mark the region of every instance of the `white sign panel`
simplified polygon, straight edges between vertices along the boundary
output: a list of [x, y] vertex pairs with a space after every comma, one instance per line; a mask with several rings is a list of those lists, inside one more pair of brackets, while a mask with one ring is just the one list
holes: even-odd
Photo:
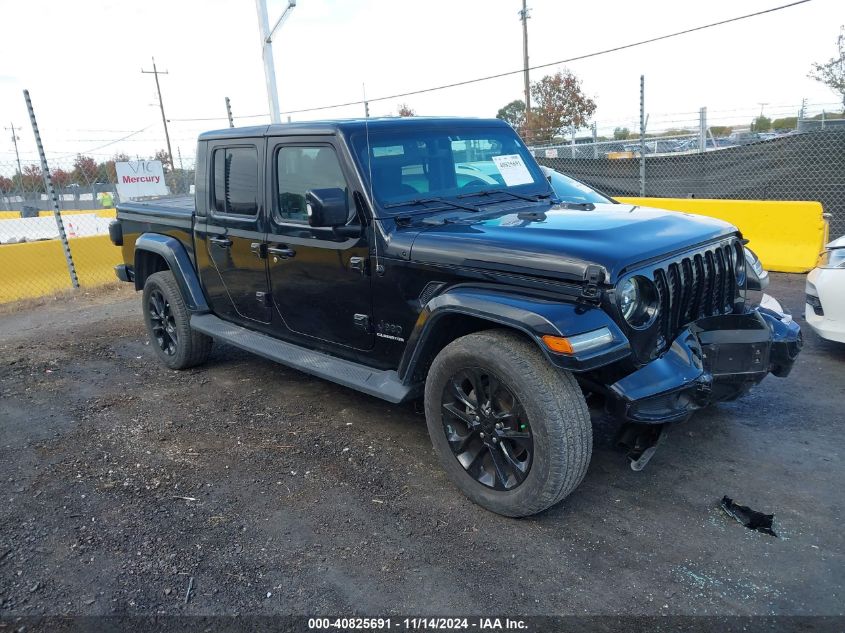
[[507, 155], [493, 156], [492, 160], [502, 176], [504, 181], [507, 186], [514, 186], [524, 184], [532, 183], [533, 179], [527, 167], [519, 154], [514, 155]]
[[556, 149], [546, 149], [545, 154], [546, 158], [557, 158], [558, 156], [558, 150]]
[[148, 161], [115, 162], [117, 179], [117, 191], [122, 200], [151, 196], [167, 195], [168, 191], [166, 185], [161, 161], [152, 160]]

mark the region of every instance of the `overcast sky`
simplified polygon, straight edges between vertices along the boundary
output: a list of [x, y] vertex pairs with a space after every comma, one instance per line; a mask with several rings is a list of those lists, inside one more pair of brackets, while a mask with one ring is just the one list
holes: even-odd
[[[146, 157], [165, 144], [152, 75], [141, 74], [155, 56], [160, 69], [170, 73], [160, 78], [174, 149], [190, 160], [198, 131], [226, 126], [224, 98], [230, 96], [237, 125], [267, 122], [270, 117], [238, 118], [268, 113], [255, 6], [252, 0], [148, 0], [144, 2], [0, 0], [4, 26], [0, 42], [0, 126], [20, 125], [20, 150], [28, 161], [36, 152], [21, 90], [30, 89], [47, 151], [56, 157], [84, 152], [104, 159], [118, 151]], [[371, 98], [522, 68], [522, 33], [518, 16], [521, 0], [300, 0], [274, 42], [281, 111], [359, 100], [364, 83]], [[619, 125], [636, 126], [640, 74], [646, 75], [646, 106], [651, 130], [697, 124], [699, 106], [707, 106], [711, 124], [746, 123], [762, 108], [770, 116], [794, 115], [803, 97], [818, 109], [836, 107], [837, 98], [829, 89], [805, 77], [812, 62], [832, 58], [845, 12], [843, 0], [815, 0], [795, 7], [674, 39], [568, 64], [598, 106], [594, 119], [602, 131]], [[530, 64], [547, 63], [780, 5], [789, 0], [712, 0], [701, 2], [673, 0], [564, 2], [560, 0], [529, 0]], [[394, 114], [403, 100], [420, 115], [495, 116], [499, 107], [522, 96], [522, 75], [370, 105], [373, 116]], [[364, 108], [356, 106], [292, 116], [294, 120], [361, 116]], [[0, 140], [0, 167], [15, 157], [8, 130]], [[268, 0], [271, 24], [280, 15], [284, 0]], [[534, 70], [532, 80], [556, 69]], [[216, 121], [180, 121], [205, 117], [222, 117]], [[146, 127], [145, 131], [119, 142], [113, 141]]]

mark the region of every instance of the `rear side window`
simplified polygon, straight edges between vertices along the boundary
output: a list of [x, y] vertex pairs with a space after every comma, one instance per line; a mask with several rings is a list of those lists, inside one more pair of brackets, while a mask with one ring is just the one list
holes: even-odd
[[258, 153], [255, 147], [216, 148], [213, 154], [213, 170], [214, 178], [212, 196], [214, 212], [220, 213], [251, 216], [256, 214], [258, 209], [258, 178], [259, 174], [258, 163]]

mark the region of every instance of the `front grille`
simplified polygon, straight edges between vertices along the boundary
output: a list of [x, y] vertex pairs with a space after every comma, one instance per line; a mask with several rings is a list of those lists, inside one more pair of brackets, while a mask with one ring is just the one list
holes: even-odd
[[806, 303], [810, 305], [813, 309], [814, 313], [818, 316], [824, 316], [824, 311], [819, 297], [810, 294], [806, 294]]
[[703, 317], [732, 313], [737, 292], [735, 273], [736, 245], [730, 242], [691, 254], [657, 268], [653, 271], [653, 277], [658, 293], [660, 307], [658, 315], [659, 337], [657, 343], [658, 350], [663, 351], [686, 325]]

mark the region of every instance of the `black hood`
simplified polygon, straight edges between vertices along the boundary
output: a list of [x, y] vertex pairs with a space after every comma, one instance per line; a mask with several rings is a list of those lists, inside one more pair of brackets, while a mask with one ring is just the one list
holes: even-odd
[[607, 282], [614, 283], [622, 273], [643, 262], [686, 250], [698, 245], [738, 233], [737, 229], [728, 223], [707, 217], [623, 204], [598, 204], [588, 210], [553, 206], [544, 210], [531, 205], [522, 212], [508, 211], [502, 214], [474, 219], [470, 216], [453, 223], [447, 223], [422, 231], [413, 242], [409, 259], [423, 263], [444, 264], [566, 279], [583, 280], [587, 265], [599, 265], [607, 271]]

